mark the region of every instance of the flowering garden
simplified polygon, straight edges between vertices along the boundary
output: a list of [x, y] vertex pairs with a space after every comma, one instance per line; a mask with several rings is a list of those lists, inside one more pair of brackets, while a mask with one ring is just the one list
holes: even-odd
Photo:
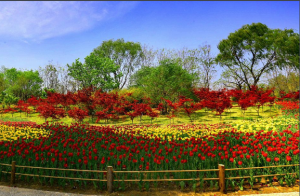
[[[2, 110], [3, 113], [11, 113], [22, 112], [29, 116], [36, 112], [45, 119], [46, 123], [0, 121], [0, 178], [5, 181], [10, 179], [11, 163], [15, 160], [17, 167], [15, 168], [16, 180], [63, 186], [67, 184], [74, 186], [85, 186], [92, 185], [97, 189], [106, 190], [107, 167], [112, 165], [114, 172], [114, 190], [128, 190], [130, 180], [137, 180], [136, 185], [142, 190], [148, 190], [159, 186], [163, 183], [181, 188], [188, 188], [193, 191], [202, 190], [208, 187], [212, 189], [219, 187], [218, 165], [223, 164], [227, 170], [225, 176], [225, 185], [227, 190], [243, 189], [246, 184], [252, 187], [256, 184], [277, 182], [282, 186], [293, 186], [299, 178], [299, 92], [284, 94], [280, 97], [272, 96], [272, 90], [263, 90], [253, 87], [250, 91], [229, 90], [211, 91], [207, 89], [194, 90], [197, 101], [181, 97], [176, 103], [166, 99], [162, 99], [161, 103], [151, 103], [150, 99], [144, 98], [139, 101], [132, 99], [130, 94], [121, 95], [86, 89], [73, 94], [63, 95], [49, 92], [47, 99], [38, 99], [33, 97], [26, 101], [19, 101], [17, 105]], [[263, 107], [278, 109], [282, 110], [281, 115], [253, 120], [242, 120], [229, 123], [201, 124], [195, 124], [195, 113], [202, 109], [212, 111], [222, 119], [222, 114], [234, 106], [239, 107], [243, 116], [250, 107], [255, 109], [258, 117], [263, 111]], [[82, 121], [92, 115], [98, 123], [101, 119], [107, 122], [111, 119], [119, 119], [124, 116], [132, 120], [132, 124], [124, 125], [119, 124], [100, 126], [87, 124]], [[133, 124], [134, 117], [144, 118], [145, 114], [152, 120], [160, 115], [167, 116], [170, 120], [170, 124], [165, 126], [154, 124]], [[186, 115], [192, 123], [186, 124], [172, 124], [172, 119], [181, 113]], [[70, 125], [60, 122], [50, 122], [46, 119], [62, 119], [67, 115], [75, 121]], [[179, 172], [184, 170], [211, 170], [202, 172]], [[229, 170], [235, 168], [253, 168], [247, 169]], [[170, 179], [166, 183], [161, 179]], [[41, 168], [57, 168], [55, 170]], [[260, 175], [265, 175], [265, 177], [255, 177]], [[288, 167], [276, 167], [283, 165]], [[97, 172], [85, 171], [92, 170]], [[63, 179], [67, 177], [72, 179]]]

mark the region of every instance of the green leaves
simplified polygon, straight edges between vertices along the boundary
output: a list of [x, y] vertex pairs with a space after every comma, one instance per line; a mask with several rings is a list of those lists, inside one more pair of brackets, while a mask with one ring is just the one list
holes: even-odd
[[178, 99], [178, 95], [183, 95], [188, 97], [192, 97], [192, 83], [194, 79], [194, 76], [184, 69], [178, 64], [176, 60], [168, 59], [161, 61], [159, 67], [145, 67], [136, 72], [132, 78], [132, 85], [140, 88], [144, 90], [148, 95], [154, 103], [160, 103], [162, 97], [169, 100], [173, 102]]
[[101, 58], [109, 58], [116, 65], [120, 68], [113, 73], [113, 77], [116, 82], [117, 88], [122, 89], [128, 83], [129, 79], [129, 78], [132, 74], [135, 68], [138, 68], [141, 63], [143, 56], [144, 56], [142, 50], [140, 43], [130, 42], [125, 42], [124, 39], [117, 39], [116, 41], [112, 40], [104, 41], [100, 46], [95, 49], [92, 53]]
[[28, 99], [31, 95], [37, 96], [40, 92], [40, 88], [43, 81], [42, 80], [39, 75], [38, 71], [21, 71], [14, 68], [8, 69], [9, 68], [4, 68], [4, 70], [3, 74], [0, 74], [0, 89], [5, 90], [5, 92], [21, 99], [24, 100]]
[[216, 62], [230, 70], [231, 74], [237, 76], [236, 80], [241, 80], [250, 88], [251, 85], [256, 85], [263, 73], [266, 73], [275, 67], [279, 67], [281, 68], [287, 66], [299, 67], [299, 34], [295, 33], [291, 30], [270, 29], [265, 25], [261, 23], [254, 23], [250, 25], [245, 25], [241, 28], [228, 36], [228, 38], [221, 41], [218, 46], [220, 53], [217, 55]]
[[180, 184], [179, 182], [181, 189], [181, 191], [183, 191], [185, 186], [185, 182], [184, 181], [180, 181]]
[[68, 67], [69, 75], [73, 77], [74, 79], [79, 81], [81, 83], [82, 87], [88, 87], [92, 85], [98, 88], [100, 88], [104, 91], [108, 91], [113, 89], [118, 88], [119, 83], [117, 78], [118, 78], [122, 76], [121, 72], [114, 77], [110, 76], [115, 73], [116, 73], [119, 68], [119, 66], [115, 65], [113, 61], [108, 58], [102, 58], [98, 56], [93, 53], [90, 54], [90, 55], [85, 58], [85, 63], [81, 63], [77, 58], [74, 64], [73, 62], [72, 65], [67, 65]]
[[18, 102], [19, 98], [14, 96], [14, 95], [9, 94], [5, 94], [3, 97], [3, 100], [4, 104], [8, 105], [10, 108], [10, 105], [15, 104]]
[[240, 182], [237, 183], [240, 190], [242, 191], [243, 190], [243, 186], [244, 182], [245, 179], [241, 179]]

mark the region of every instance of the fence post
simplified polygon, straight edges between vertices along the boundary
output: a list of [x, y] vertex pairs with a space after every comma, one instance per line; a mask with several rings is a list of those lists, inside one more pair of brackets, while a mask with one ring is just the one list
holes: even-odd
[[12, 161], [11, 170], [11, 184], [14, 185], [15, 183], [15, 169], [16, 161]]
[[225, 187], [225, 166], [223, 164], [219, 164], [218, 166], [219, 172], [219, 185], [220, 191], [222, 194], [226, 192]]
[[113, 168], [112, 166], [108, 166], [107, 169], [107, 183], [108, 193], [112, 193], [113, 191]]

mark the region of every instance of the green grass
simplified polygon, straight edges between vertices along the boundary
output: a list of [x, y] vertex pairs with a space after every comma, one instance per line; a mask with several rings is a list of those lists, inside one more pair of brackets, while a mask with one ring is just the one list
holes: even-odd
[[[215, 112], [210, 111], [203, 109], [196, 112], [192, 115], [193, 122], [191, 122], [188, 116], [183, 112], [177, 113], [175, 118], [171, 120], [171, 124], [192, 124], [190, 123], [199, 124], [207, 124], [226, 123], [235, 121], [246, 120], [255, 120], [259, 118], [273, 117], [281, 113], [279, 109], [267, 107], [266, 105], [264, 108], [259, 111], [260, 116], [257, 115], [256, 109], [252, 107], [247, 109], [244, 116], [240, 108], [234, 107], [224, 112], [221, 117], [215, 115]], [[4, 121], [30, 121], [38, 123], [36, 124], [41, 124], [45, 122], [44, 118], [37, 116], [40, 114], [36, 113], [30, 114], [28, 118], [25, 113], [14, 113], [13, 118], [11, 114], [3, 114], [0, 119]], [[124, 120], [109, 120], [107, 124], [102, 120], [96, 124], [96, 118], [94, 117], [93, 123], [90, 116], [83, 121], [95, 125], [131, 125], [132, 123], [129, 117]], [[166, 125], [170, 124], [170, 119], [165, 116], [161, 116], [152, 120], [152, 124]], [[143, 116], [140, 122], [140, 117], [136, 117], [133, 122], [133, 124], [151, 124], [151, 119], [147, 116]], [[68, 124], [74, 123], [75, 121], [69, 117], [65, 117], [58, 121]], [[58, 122], [48, 117], [47, 121], [52, 122]]]

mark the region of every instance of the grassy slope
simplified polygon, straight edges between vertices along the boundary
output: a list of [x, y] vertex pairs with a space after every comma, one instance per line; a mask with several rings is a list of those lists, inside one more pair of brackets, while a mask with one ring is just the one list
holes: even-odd
[[[234, 107], [229, 110], [225, 111], [222, 115], [221, 120], [220, 117], [215, 115], [215, 112], [207, 111], [203, 109], [193, 114], [192, 117], [194, 119], [193, 124], [213, 124], [223, 122], [228, 123], [233, 121], [246, 120], [253, 120], [258, 118], [271, 117], [281, 114], [280, 110], [276, 109], [275, 107], [271, 108], [267, 106], [263, 107], [265, 108], [259, 110], [260, 116], [257, 115], [257, 110], [252, 107], [247, 109], [244, 118], [240, 108]], [[28, 118], [24, 113], [14, 113], [13, 118], [11, 114], [5, 114], [0, 117], [1, 120], [6, 121], [31, 121], [40, 124], [44, 123], [45, 119], [38, 116], [38, 113], [30, 114]], [[92, 123], [91, 118], [83, 120], [84, 122], [88, 122], [91, 124], [100, 125], [127, 125], [132, 124], [131, 120], [127, 117], [126, 119], [117, 121], [109, 120], [107, 124], [102, 120], [98, 123]], [[176, 114], [176, 118], [172, 119], [172, 124], [190, 124], [191, 122], [188, 116], [183, 112]], [[165, 125], [170, 124], [170, 120], [165, 116], [161, 116], [153, 120], [152, 123], [155, 124]], [[151, 119], [147, 116], [143, 116], [141, 123], [140, 122], [140, 117], [136, 117], [133, 122], [134, 124], [151, 124]], [[65, 117], [59, 121], [61, 121], [67, 124], [71, 124], [74, 120], [68, 117]], [[49, 117], [48, 121], [53, 121]]]

